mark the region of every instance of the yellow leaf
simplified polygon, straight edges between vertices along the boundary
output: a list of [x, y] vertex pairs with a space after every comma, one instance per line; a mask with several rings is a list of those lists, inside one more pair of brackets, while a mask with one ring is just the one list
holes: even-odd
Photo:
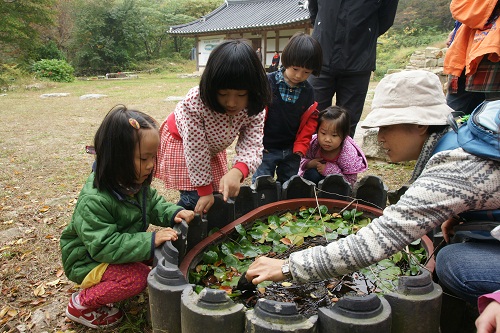
[[9, 309], [8, 313], [7, 311], [8, 316], [13, 317], [17, 316], [18, 312], [17, 310], [13, 309]]
[[43, 284], [39, 285], [39, 286], [35, 288], [34, 293], [35, 296], [41, 296], [45, 294], [45, 288]]
[[9, 307], [6, 306], [4, 307], [0, 310], [0, 319], [4, 317], [7, 312], [9, 311]]
[[48, 206], [43, 206], [39, 211], [43, 213], [43, 212], [47, 212], [48, 211], [50, 207]]
[[55, 286], [60, 283], [60, 279], [56, 279], [56, 280], [46, 283], [47, 286]]
[[291, 282], [283, 282], [281, 283], [283, 287], [289, 287], [293, 285]]
[[29, 251], [27, 252], [22, 255], [20, 259], [22, 260], [27, 256], [33, 252], [34, 251]]

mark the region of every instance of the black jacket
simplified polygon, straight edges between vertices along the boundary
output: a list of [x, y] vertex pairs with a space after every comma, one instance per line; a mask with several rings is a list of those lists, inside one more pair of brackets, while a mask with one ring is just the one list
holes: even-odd
[[393, 24], [399, 0], [309, 0], [309, 6], [310, 18], [314, 28], [312, 36], [321, 44], [323, 52], [323, 70], [339, 72], [366, 72], [375, 70], [376, 50], [377, 38], [388, 30]]

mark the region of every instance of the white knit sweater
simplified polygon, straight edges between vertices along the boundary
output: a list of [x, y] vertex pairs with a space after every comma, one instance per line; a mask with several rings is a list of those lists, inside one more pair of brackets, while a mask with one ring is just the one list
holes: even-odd
[[331, 243], [326, 246], [316, 246], [290, 255], [290, 267], [293, 279], [300, 282], [320, 280], [345, 274], [370, 265], [388, 257], [401, 250], [411, 242], [420, 238], [452, 216], [471, 210], [496, 209], [500, 207], [500, 162], [482, 159], [466, 152], [460, 148], [454, 150], [440, 152], [430, 156], [438, 137], [432, 134], [425, 144], [416, 166], [413, 183], [397, 203], [386, 208], [382, 216], [374, 220], [355, 234]]

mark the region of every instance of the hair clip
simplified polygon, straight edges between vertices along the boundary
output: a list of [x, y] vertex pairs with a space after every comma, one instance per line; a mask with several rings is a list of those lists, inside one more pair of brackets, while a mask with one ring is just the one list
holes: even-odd
[[129, 118], [129, 122], [132, 127], [138, 130], [140, 129], [140, 125], [138, 121], [137, 120], [133, 118]]

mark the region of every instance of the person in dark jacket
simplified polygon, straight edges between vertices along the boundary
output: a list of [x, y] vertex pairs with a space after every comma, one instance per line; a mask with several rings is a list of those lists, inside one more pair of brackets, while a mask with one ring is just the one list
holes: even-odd
[[320, 43], [323, 51], [323, 64], [320, 77], [310, 77], [309, 81], [314, 88], [315, 98], [318, 103], [318, 109], [323, 110], [332, 105], [332, 97], [336, 96], [336, 105], [344, 107], [350, 111], [351, 125], [350, 136], [354, 137], [355, 130], [362, 113], [371, 74], [375, 70], [377, 38], [388, 30], [393, 24], [399, 0], [310, 0], [308, 5], [311, 22], [314, 27], [312, 36]]
[[[138, 294], [145, 289], [150, 268], [146, 263], [153, 258], [155, 248], [170, 240], [175, 241], [178, 237], [176, 231], [169, 227], [175, 223], [190, 222], [194, 217], [194, 213], [181, 207], [165, 201], [150, 185], [160, 139], [157, 125], [153, 118], [139, 111], [131, 110], [122, 105], [114, 108], [108, 113], [95, 136], [96, 161], [92, 171], [81, 191], [70, 224], [63, 230], [60, 240], [63, 267], [67, 278], [78, 284], [81, 290], [72, 294], [65, 313], [69, 319], [92, 328], [105, 328], [119, 323], [124, 315], [122, 311], [106, 304], [122, 301]], [[149, 224], [165, 227], [155, 232], [147, 231]]]

